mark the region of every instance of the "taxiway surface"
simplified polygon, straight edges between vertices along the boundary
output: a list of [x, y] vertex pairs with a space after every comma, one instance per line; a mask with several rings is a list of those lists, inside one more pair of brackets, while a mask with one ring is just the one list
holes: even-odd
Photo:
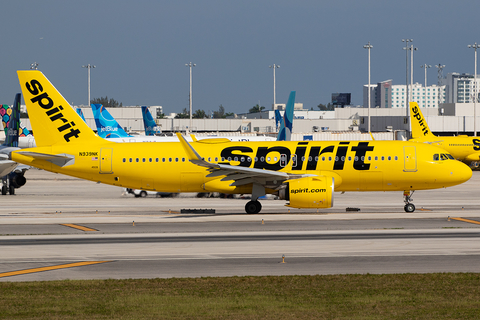
[[[122, 189], [31, 169], [27, 174], [28, 183], [13, 196], [1, 196], [0, 221], [0, 281], [27, 281], [34, 280], [181, 277], [303, 274], [438, 272], [480, 272], [480, 212], [479, 208], [480, 172], [475, 172], [471, 180], [462, 185], [445, 189], [416, 192], [413, 198], [418, 210], [414, 213], [403, 212], [402, 192], [389, 193], [373, 192], [335, 194], [334, 208], [321, 210], [304, 210], [290, 209], [280, 200], [264, 200], [262, 214], [248, 216], [243, 210], [245, 199], [200, 199], [183, 195], [179, 198], [136, 198], [122, 194]], [[182, 208], [215, 209], [216, 214], [179, 214]], [[359, 208], [360, 212], [346, 212], [347, 207]]]

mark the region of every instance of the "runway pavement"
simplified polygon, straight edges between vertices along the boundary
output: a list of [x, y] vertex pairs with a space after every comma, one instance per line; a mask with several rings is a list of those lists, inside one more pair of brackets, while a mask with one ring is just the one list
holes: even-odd
[[[27, 174], [28, 183], [13, 196], [1, 196], [0, 221], [0, 281], [25, 281], [36, 280], [224, 276], [302, 274], [440, 272], [479, 272], [480, 245], [479, 172], [475, 172], [471, 180], [462, 185], [441, 190], [419, 191], [413, 196], [417, 211], [408, 214], [403, 211], [402, 192], [388, 193], [374, 192], [335, 194], [335, 203], [332, 209], [312, 210], [289, 209], [280, 200], [264, 200], [261, 215], [245, 215], [243, 208], [248, 199], [197, 199], [190, 195], [183, 195], [179, 198], [138, 198], [122, 195], [122, 189], [31, 169]], [[215, 209], [216, 214], [179, 214], [182, 208]], [[347, 207], [361, 208], [359, 212], [346, 212]]]

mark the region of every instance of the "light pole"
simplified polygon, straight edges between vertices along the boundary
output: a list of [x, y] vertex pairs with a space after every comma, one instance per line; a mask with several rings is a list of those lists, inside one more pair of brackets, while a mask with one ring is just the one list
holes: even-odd
[[363, 48], [368, 49], [368, 91], [367, 95], [368, 99], [368, 130], [369, 134], [371, 132], [370, 115], [370, 107], [371, 103], [370, 99], [370, 83], [371, 78], [370, 61], [370, 49], [374, 47], [372, 46], [369, 41], [368, 44], [364, 45]]
[[406, 43], [406, 46], [402, 49], [405, 50], [406, 50], [406, 106], [405, 104], [406, 110], [406, 116], [408, 119], [409, 111], [409, 107], [408, 103], [409, 99], [409, 93], [408, 74], [408, 52], [409, 48], [408, 44], [409, 42], [413, 42], [413, 39], [401, 39], [403, 40], [401, 41]]
[[190, 119], [190, 123], [189, 128], [191, 132], [192, 128], [192, 67], [194, 67], [197, 65], [191, 62], [187, 64], [184, 65], [190, 68], [190, 84], [189, 101], [189, 107]]
[[88, 72], [88, 102], [87, 106], [90, 106], [91, 101], [90, 96], [90, 70], [91, 68], [95, 68], [97, 66], [89, 64], [88, 64], [81, 67], [83, 68], [87, 68]]
[[473, 88], [474, 98], [474, 136], [477, 136], [476, 123], [476, 103], [478, 98], [477, 81], [477, 49], [478, 47], [479, 49], [480, 45], [475, 42], [473, 45], [468, 45], [469, 48], [473, 48], [475, 49], [475, 53], [474, 80]]
[[425, 64], [419, 67], [424, 68], [425, 74], [425, 89], [427, 86], [427, 69], [433, 67], [430, 65]]
[[30, 69], [35, 70], [36, 70], [38, 69], [38, 65], [40, 65], [36, 62], [33, 63], [29, 66], [31, 66]]
[[274, 110], [275, 109], [276, 103], [276, 77], [275, 72], [276, 68], [280, 68], [280, 66], [275, 64], [271, 65], [270, 64], [269, 68], [273, 68], [273, 74], [274, 84], [273, 88], [274, 92], [273, 94], [274, 98], [273, 102], [274, 106]]

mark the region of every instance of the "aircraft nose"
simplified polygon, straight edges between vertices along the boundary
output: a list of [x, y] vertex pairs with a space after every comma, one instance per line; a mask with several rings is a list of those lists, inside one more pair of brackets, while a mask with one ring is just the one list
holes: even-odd
[[459, 161], [455, 161], [453, 166], [452, 164], [451, 169], [451, 177], [452, 181], [455, 185], [463, 183], [469, 180], [472, 176], [472, 171], [470, 167], [463, 163]]

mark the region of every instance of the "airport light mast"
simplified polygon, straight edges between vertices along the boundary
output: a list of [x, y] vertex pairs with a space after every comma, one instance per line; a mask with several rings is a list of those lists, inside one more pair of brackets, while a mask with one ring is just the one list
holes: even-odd
[[33, 63], [29, 65], [31, 66], [30, 69], [34, 70], [38, 70], [38, 65], [40, 65], [36, 62]]
[[472, 45], [468, 45], [468, 48], [474, 48], [475, 50], [474, 77], [473, 88], [474, 108], [474, 136], [477, 136], [476, 123], [476, 103], [478, 98], [477, 79], [477, 48], [480, 48], [480, 44], [477, 44], [476, 42]]
[[363, 48], [368, 49], [368, 90], [367, 94], [368, 100], [368, 130], [369, 134], [371, 132], [370, 115], [370, 109], [371, 103], [370, 98], [371, 100], [370, 93], [370, 89], [371, 91], [370, 84], [371, 77], [370, 60], [370, 49], [374, 47], [372, 46], [369, 41], [368, 44], [363, 46]]
[[279, 65], [273, 64], [274, 65], [270, 65], [269, 68], [273, 68], [273, 100], [274, 108], [275, 110], [276, 102], [276, 76], [275, 69], [280, 67]]
[[406, 46], [402, 49], [405, 50], [406, 50], [406, 101], [405, 105], [406, 113], [406, 119], [409, 129], [409, 124], [410, 122], [408, 121], [409, 113], [409, 95], [408, 68], [408, 52], [409, 48], [408, 44], [409, 42], [413, 42], [413, 39], [401, 39], [403, 40], [401, 41], [406, 43]]
[[83, 65], [82, 68], [87, 68], [88, 72], [88, 102], [87, 106], [90, 106], [91, 102], [90, 93], [90, 69], [96, 67], [95, 65], [87, 64], [88, 65]]
[[419, 67], [424, 68], [425, 74], [425, 89], [427, 86], [427, 69], [433, 67], [430, 65], [425, 64]]
[[189, 101], [190, 125], [189, 123], [190, 128], [189, 128], [191, 133], [192, 127], [192, 67], [194, 67], [197, 65], [191, 62], [187, 64], [184, 65], [190, 68], [190, 86], [189, 97]]

